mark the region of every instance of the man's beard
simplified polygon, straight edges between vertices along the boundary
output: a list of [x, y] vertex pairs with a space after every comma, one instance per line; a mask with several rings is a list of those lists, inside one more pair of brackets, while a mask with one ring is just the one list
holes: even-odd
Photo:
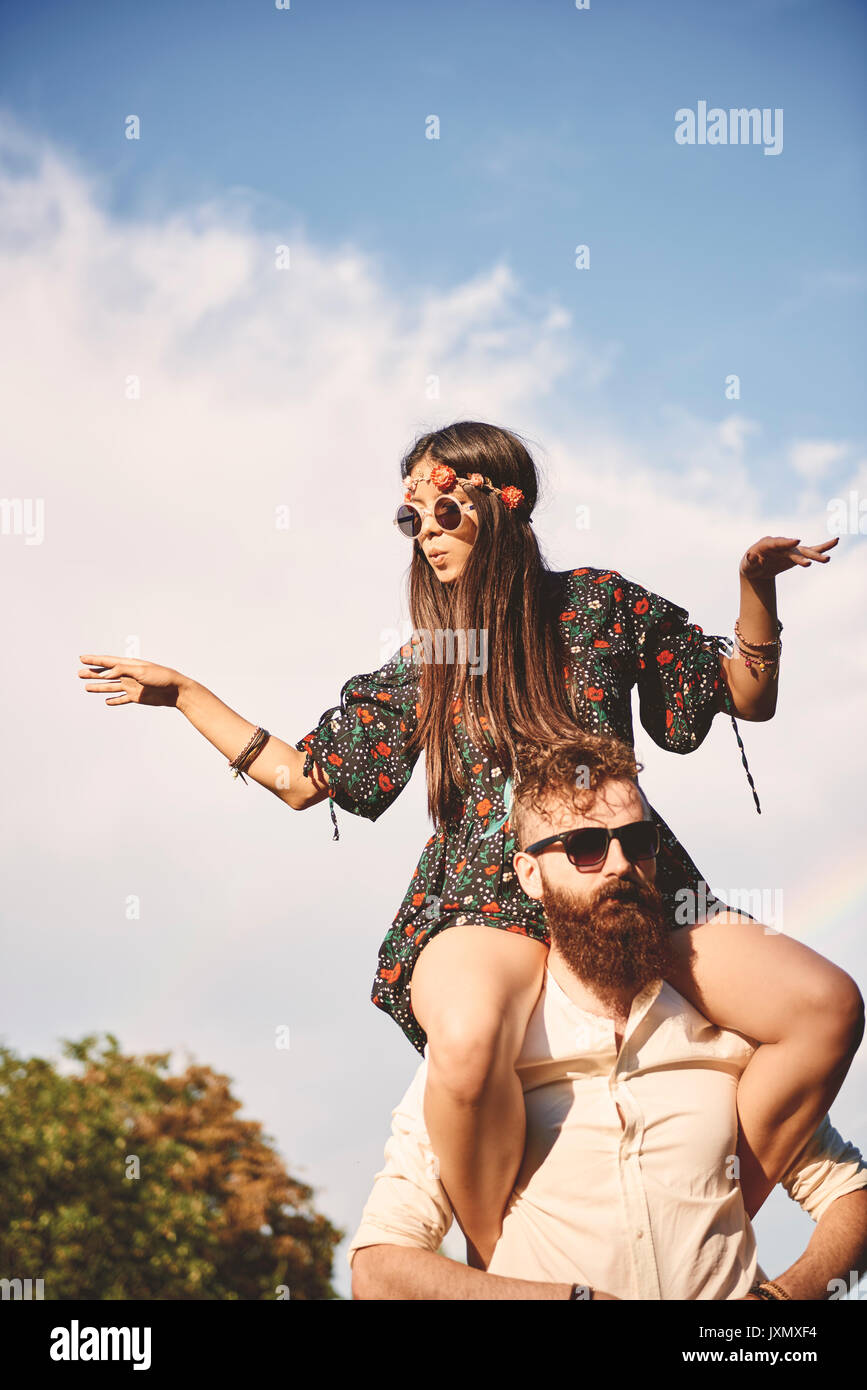
[[567, 966], [607, 1003], [617, 1001], [627, 989], [633, 996], [652, 980], [664, 977], [672, 963], [671, 928], [665, 916], [661, 895], [652, 883], [619, 878], [606, 880], [590, 900], [580, 900], [574, 892], [545, 886], [543, 904], [552, 942]]

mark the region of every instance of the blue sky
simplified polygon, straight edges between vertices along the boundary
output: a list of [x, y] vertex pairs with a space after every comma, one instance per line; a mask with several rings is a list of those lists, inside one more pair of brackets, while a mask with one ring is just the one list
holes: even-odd
[[[742, 376], [743, 402], [759, 403], [770, 440], [783, 428], [809, 434], [830, 416], [843, 435], [863, 434], [861, 363], [864, 346], [864, 174], [866, 9], [855, 3], [616, 4], [598, 3], [581, 12], [564, 0], [518, 3], [310, 3], [300, 0], [283, 12], [266, 3], [66, 3], [52, 0], [36, 7], [6, 5], [0, 76], [5, 101], [20, 117], [75, 149], [108, 180], [108, 202], [119, 215], [173, 207], [231, 189], [250, 193], [272, 219], [300, 220], [319, 244], [338, 245], [349, 236], [380, 259], [396, 292], [420, 282], [443, 287], [504, 256], [530, 294], [563, 302], [596, 340], [620, 343], [620, 372], [602, 401], [614, 407], [628, 385], [630, 423], [644, 440], [659, 436], [659, 401], [673, 379], [689, 407], [712, 409], [728, 371]], [[754, 147], [683, 148], [673, 141], [674, 111], [702, 100], [724, 107], [784, 108], [784, 153], [773, 158]], [[125, 141], [121, 121], [131, 111], [142, 117], [142, 141]], [[591, 273], [574, 270], [572, 248], [591, 245]], [[422, 122], [432, 112], [441, 118], [440, 140], [425, 140]]]
[[[0, 9], [0, 313], [17, 328], [0, 347], [5, 496], [45, 498], [43, 543], [2, 536], [1, 576], [21, 597], [3, 616], [2, 642], [40, 682], [0, 688], [4, 726], [52, 728], [53, 739], [10, 748], [8, 774], [20, 791], [3, 827], [12, 936], [2, 1013], [10, 1046], [49, 1053], [59, 1037], [110, 1027], [131, 1050], [186, 1049], [228, 1074], [333, 1219], [351, 1231], [381, 1156], [390, 1111], [416, 1066], [413, 1050], [367, 999], [377, 951], [428, 834], [421, 763], [397, 808], [374, 826], [342, 814], [335, 846], [325, 805], [297, 817], [258, 790], [230, 782], [221, 758], [181, 720], [139, 708], [110, 711], [76, 686], [77, 653], [127, 649], [194, 675], [241, 713], [293, 741], [310, 729], [350, 675], [380, 666], [406, 635], [405, 551], [391, 528], [399, 456], [418, 432], [461, 417], [516, 427], [536, 445], [546, 485], [536, 527], [551, 566], [612, 565], [686, 607], [708, 632], [732, 631], [739, 555], [764, 533], [826, 539], [829, 500], [850, 491], [867, 500], [864, 406], [865, 8], [843, 3], [641, 4], [369, 3], [58, 4]], [[783, 887], [788, 929], [865, 980], [863, 846], [865, 535], [845, 535], [831, 564], [780, 578], [785, 650], [778, 714], [770, 725], [740, 726], [765, 813], [756, 819], [731, 730], [721, 719], [689, 760], [661, 753], [635, 726], [649, 794], [714, 886]], [[783, 109], [783, 152], [767, 157], [757, 145], [678, 146], [674, 111], [697, 105]], [[794, 1258], [811, 1226], [776, 1195], [756, 1225], [766, 1266]], [[863, 1054], [831, 1115], [847, 1136], [866, 1144]], [[147, 905], [143, 927], [131, 930], [118, 906], [133, 892]], [[292, 1051], [274, 1056], [276, 1026], [290, 1026]], [[274, 270], [275, 245], [291, 246], [292, 270]], [[291, 506], [289, 533], [275, 529], [274, 509]], [[141, 139], [123, 138], [127, 115], [140, 116]], [[574, 268], [576, 245], [590, 245], [590, 269]], [[740, 399], [725, 398], [728, 373], [741, 378]], [[590, 529], [577, 528], [577, 506], [590, 505]], [[440, 139], [424, 138], [429, 116], [439, 117]]]

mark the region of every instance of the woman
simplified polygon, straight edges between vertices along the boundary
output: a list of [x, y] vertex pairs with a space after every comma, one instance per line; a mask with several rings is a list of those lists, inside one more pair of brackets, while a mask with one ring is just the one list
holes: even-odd
[[[764, 538], [742, 559], [738, 656], [720, 657], [721, 638], [707, 639], [684, 610], [613, 571], [584, 566], [559, 574], [547, 570], [530, 525], [538, 484], [533, 461], [518, 436], [489, 425], [465, 421], [421, 438], [400, 464], [407, 489], [395, 523], [414, 542], [409, 594], [415, 637], [376, 672], [350, 677], [339, 701], [293, 749], [247, 722], [190, 679], [148, 663], [85, 655], [81, 660], [109, 667], [93, 690], [121, 693], [106, 703], [173, 703], [240, 769], [298, 810], [328, 797], [337, 839], [334, 804], [374, 820], [397, 798], [425, 747], [429, 811], [438, 829], [431, 835], [381, 949], [372, 998], [429, 1058], [424, 1114], [442, 1179], [467, 1240], [470, 1262], [486, 1266], [523, 1153], [524, 1109], [515, 1063], [541, 982], [548, 941], [541, 904], [524, 894], [511, 867], [515, 844], [508, 817], [516, 748], [584, 730], [613, 733], [632, 745], [630, 688], [638, 686], [642, 724], [658, 745], [682, 754], [701, 744], [717, 711], [761, 721], [774, 713], [780, 647], [774, 587], [776, 573], [820, 559], [835, 541], [800, 549], [796, 538]], [[666, 823], [653, 811], [662, 836], [656, 881], [675, 926], [679, 966], [670, 981], [711, 1020], [761, 1041], [739, 1085], [745, 1202], [754, 1211], [817, 1125], [838, 1090], [861, 1035], [861, 998], [850, 977], [807, 948], [724, 908]], [[442, 647], [457, 641], [458, 663]]]

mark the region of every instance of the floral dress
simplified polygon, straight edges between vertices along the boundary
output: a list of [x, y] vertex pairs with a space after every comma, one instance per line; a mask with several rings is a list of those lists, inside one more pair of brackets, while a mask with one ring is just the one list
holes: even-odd
[[[609, 732], [633, 746], [631, 690], [637, 684], [641, 723], [655, 743], [672, 752], [686, 754], [702, 743], [717, 712], [733, 710], [718, 658], [728, 639], [705, 636], [700, 626], [689, 623], [687, 611], [611, 570], [583, 567], [557, 575], [561, 622], [569, 658], [563, 679], [576, 697], [580, 727], [593, 732]], [[512, 784], [490, 750], [472, 743], [465, 731], [459, 698], [453, 702], [454, 733], [471, 788], [460, 820], [444, 824], [430, 836], [381, 948], [371, 996], [373, 1003], [393, 1017], [416, 1048], [423, 1053], [427, 1037], [411, 1010], [409, 981], [421, 948], [439, 932], [457, 924], [486, 924], [549, 943], [542, 904], [524, 894], [511, 863], [517, 847], [508, 816]], [[420, 663], [413, 659], [413, 644], [405, 643], [379, 671], [351, 677], [342, 688], [340, 699], [295, 746], [306, 753], [305, 776], [315, 760], [327, 778], [335, 839], [339, 838], [333, 804], [374, 821], [392, 804], [409, 780], [419, 753], [407, 758], [403, 749], [419, 718]], [[683, 910], [685, 888], [709, 911], [726, 905], [712, 894], [698, 868], [654, 808], [649, 808], [661, 831], [656, 881], [673, 928], [689, 920]]]

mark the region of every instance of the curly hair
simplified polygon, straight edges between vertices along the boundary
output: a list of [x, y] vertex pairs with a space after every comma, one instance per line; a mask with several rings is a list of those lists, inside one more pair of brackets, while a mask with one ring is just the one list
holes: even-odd
[[518, 751], [518, 775], [515, 780], [514, 799], [511, 820], [518, 849], [522, 849], [536, 837], [532, 824], [532, 817], [548, 817], [551, 803], [565, 799], [578, 814], [583, 814], [594, 801], [600, 789], [610, 780], [623, 779], [635, 781], [644, 807], [644, 819], [650, 818], [650, 808], [638, 783], [638, 774], [643, 768], [630, 746], [612, 735], [576, 733], [575, 737], [539, 744], [520, 744]]

